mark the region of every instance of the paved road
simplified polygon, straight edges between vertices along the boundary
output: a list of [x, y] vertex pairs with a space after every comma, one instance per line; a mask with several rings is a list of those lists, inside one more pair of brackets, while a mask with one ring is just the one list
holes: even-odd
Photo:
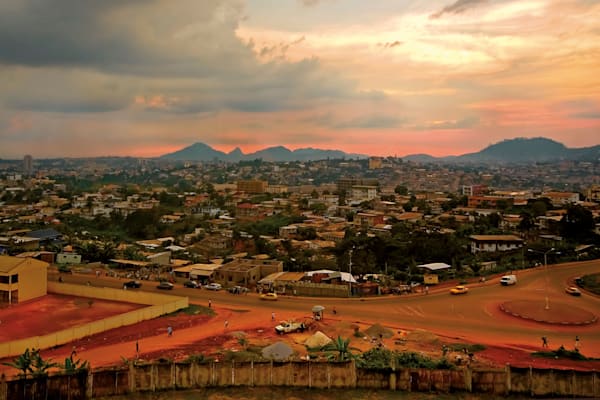
[[[250, 310], [268, 315], [273, 311], [281, 315], [309, 316], [312, 305], [320, 304], [331, 310], [334, 306], [338, 311], [336, 318], [369, 323], [377, 322], [396, 329], [423, 329], [448, 337], [490, 345], [499, 344], [523, 348], [540, 346], [540, 336], [548, 336], [552, 348], [561, 344], [568, 348], [572, 348], [576, 334], [581, 338], [582, 352], [588, 356], [600, 357], [600, 323], [586, 326], [559, 326], [526, 321], [509, 316], [499, 310], [499, 304], [508, 300], [523, 300], [538, 301], [543, 305], [547, 295], [551, 313], [553, 305], [562, 304], [576, 306], [600, 316], [600, 298], [587, 293], [580, 297], [569, 296], [563, 290], [574, 277], [592, 273], [600, 273], [600, 260], [589, 261], [556, 265], [517, 272], [518, 282], [515, 286], [504, 287], [500, 285], [497, 278], [489, 280], [483, 284], [476, 283], [468, 285], [471, 289], [467, 295], [451, 296], [447, 287], [432, 288], [427, 295], [423, 294], [357, 299], [281, 297], [275, 302], [262, 301], [255, 293], [244, 295], [233, 295], [223, 291], [216, 292], [185, 288], [178, 284], [171, 293], [190, 297], [190, 302], [206, 305], [209, 299], [216, 305], [236, 310]], [[124, 280], [76, 275], [62, 275], [67, 282], [86, 284], [88, 280], [94, 285], [121, 288]], [[141, 290], [156, 291], [156, 283], [144, 282]], [[57, 275], [51, 275], [51, 279], [56, 279]]]

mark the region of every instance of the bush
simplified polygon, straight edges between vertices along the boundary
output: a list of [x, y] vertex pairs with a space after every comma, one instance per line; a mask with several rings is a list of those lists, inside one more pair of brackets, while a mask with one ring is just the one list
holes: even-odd
[[546, 351], [536, 352], [532, 353], [533, 356], [547, 358], [559, 358], [580, 361], [594, 360], [587, 357], [580, 353], [578, 349], [572, 350], [568, 350], [563, 347], [565, 346], [560, 346], [557, 350], [553, 351]]

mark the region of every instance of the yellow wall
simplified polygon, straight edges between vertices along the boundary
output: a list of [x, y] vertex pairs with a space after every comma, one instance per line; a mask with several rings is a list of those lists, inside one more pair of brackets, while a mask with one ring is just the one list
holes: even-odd
[[144, 308], [55, 332], [44, 336], [37, 336], [9, 342], [0, 343], [0, 358], [22, 354], [28, 348], [36, 348], [43, 349], [68, 343], [81, 338], [108, 330], [137, 323], [142, 321], [152, 319], [189, 306], [188, 297], [183, 297], [139, 291], [128, 291], [110, 288], [101, 288], [54, 282], [48, 282], [48, 290], [53, 293], [133, 303], [151, 305]]
[[34, 298], [43, 296], [47, 294], [47, 270], [48, 264], [28, 257], [25, 262], [20, 265], [18, 269], [19, 278], [18, 287], [18, 301], [21, 302], [33, 299]]

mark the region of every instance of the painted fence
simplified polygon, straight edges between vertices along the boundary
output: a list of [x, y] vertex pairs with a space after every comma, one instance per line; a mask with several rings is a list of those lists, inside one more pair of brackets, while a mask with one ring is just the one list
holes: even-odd
[[409, 392], [469, 392], [482, 394], [515, 395], [599, 398], [600, 394], [600, 375], [594, 371], [589, 372], [507, 367], [503, 369], [484, 370], [464, 368], [452, 370], [439, 370], [391, 368], [378, 370], [359, 368], [352, 362], [337, 363], [306, 361], [284, 362], [234, 362], [230, 363], [216, 362], [207, 363], [157, 362], [111, 368], [97, 369], [75, 375], [55, 375], [43, 378], [6, 381], [0, 378], [0, 400], [17, 400], [60, 399], [83, 400], [142, 392], [168, 391], [212, 387], [282, 386], [322, 389], [331, 388], [397, 390]]

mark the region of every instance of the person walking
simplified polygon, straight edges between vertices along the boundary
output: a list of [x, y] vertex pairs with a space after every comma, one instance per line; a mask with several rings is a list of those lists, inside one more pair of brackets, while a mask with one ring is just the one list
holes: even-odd
[[228, 328], [228, 324], [229, 324], [228, 320], [225, 320], [224, 322], [224, 326], [225, 330]]
[[578, 335], [575, 338], [575, 350], [578, 351], [579, 349], [580, 339]]
[[139, 359], [139, 343], [136, 339], [135, 347], [136, 351], [136, 359]]
[[173, 329], [171, 325], [169, 325], [167, 329], [167, 332], [169, 337], [172, 336], [173, 332]]
[[542, 336], [541, 341], [542, 339], [542, 347], [544, 348], [548, 348], [548, 340], [546, 336]]
[[211, 308], [212, 304], [212, 303], [211, 299], [208, 299], [208, 308]]
[[275, 314], [273, 311], [271, 315], [271, 320], [274, 321], [275, 321]]

